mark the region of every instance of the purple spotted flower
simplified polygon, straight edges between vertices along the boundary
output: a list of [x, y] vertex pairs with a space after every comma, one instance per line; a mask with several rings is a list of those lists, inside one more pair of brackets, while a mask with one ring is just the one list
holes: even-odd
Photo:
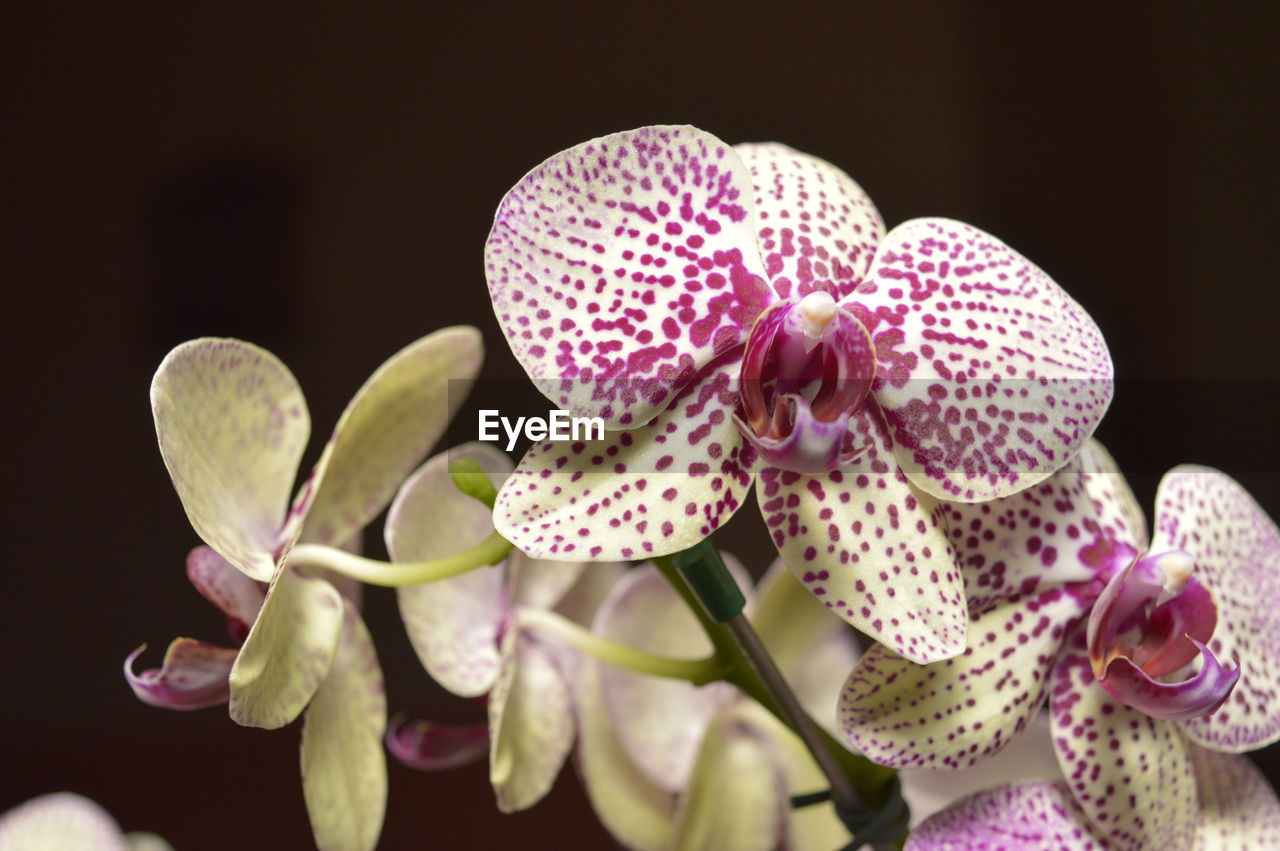
[[1179, 467], [1163, 478], [1157, 496], [1155, 533], [1149, 549], [1141, 513], [1106, 452], [1094, 443], [1071, 465], [1048, 481], [1014, 496], [981, 505], [947, 505], [947, 524], [962, 562], [970, 610], [969, 645], [960, 657], [926, 666], [913, 665], [877, 646], [867, 653], [845, 683], [838, 718], [847, 742], [876, 761], [895, 767], [963, 769], [1003, 749], [1048, 698], [1054, 744], [1070, 797], [1097, 833], [1115, 848], [1190, 847], [1203, 788], [1195, 747], [1236, 754], [1280, 740], [1280, 706], [1274, 660], [1280, 652], [1280, 531], [1234, 480], [1204, 467]]
[[233, 720], [248, 726], [276, 728], [294, 721], [305, 709], [301, 761], [304, 795], [317, 843], [326, 848], [373, 848], [380, 831], [387, 797], [382, 739], [386, 718], [382, 676], [372, 641], [358, 613], [356, 584], [323, 571], [289, 563], [296, 542], [348, 546], [388, 502], [399, 484], [443, 433], [452, 412], [450, 379], [469, 381], [479, 369], [482, 348], [476, 329], [460, 327], [439, 331], [402, 350], [376, 372], [349, 403], [310, 477], [290, 504], [289, 495], [311, 430], [305, 401], [293, 375], [269, 352], [237, 340], [200, 339], [176, 347], [162, 363], [153, 381], [151, 396], [161, 454], [194, 529], [208, 546], [196, 548], [188, 559], [188, 575], [199, 591], [226, 614], [236, 649], [180, 637], [170, 644], [161, 668], [134, 674], [133, 663], [143, 647], [126, 659], [125, 676], [138, 698], [166, 708], [193, 709], [227, 703]]
[[541, 558], [631, 559], [676, 552], [706, 537], [736, 511], [758, 470], [758, 499], [783, 559], [811, 590], [849, 622], [912, 659], [926, 661], [960, 652], [966, 623], [961, 581], [938, 516], [937, 499], [984, 500], [1008, 495], [1042, 480], [1064, 465], [1091, 434], [1111, 398], [1111, 362], [1101, 335], [1088, 315], [1039, 269], [995, 238], [944, 218], [911, 220], [886, 234], [878, 213], [858, 184], [828, 163], [776, 144], [730, 146], [692, 127], [651, 127], [597, 139], [556, 155], [528, 174], [500, 205], [486, 251], [487, 276], [497, 318], [518, 360], [547, 398], [578, 416], [602, 418], [608, 431], [602, 441], [537, 443], [524, 458], [496, 503], [496, 527], [522, 549]]

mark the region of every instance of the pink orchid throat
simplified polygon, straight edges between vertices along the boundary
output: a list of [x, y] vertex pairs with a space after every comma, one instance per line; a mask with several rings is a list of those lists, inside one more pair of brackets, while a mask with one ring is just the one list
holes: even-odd
[[863, 447], [849, 445], [848, 428], [849, 418], [862, 407], [870, 391], [876, 368], [875, 352], [866, 329], [855, 316], [837, 305], [825, 291], [816, 291], [799, 300], [791, 299], [774, 304], [758, 317], [748, 337], [741, 370], [741, 411], [734, 420], [744, 439], [756, 449], [767, 465], [810, 475], [827, 472], [851, 461]]
[[[1100, 686], [1118, 700], [1150, 716], [1167, 720], [1184, 720], [1211, 714], [1227, 699], [1240, 676], [1239, 666], [1227, 671], [1207, 646], [1217, 624], [1217, 607], [1211, 592], [1190, 574], [1195, 563], [1186, 552], [1172, 551], [1136, 559], [1127, 569], [1114, 575], [1094, 605], [1088, 625], [1088, 646], [1094, 674]], [[1198, 671], [1192, 670], [1195, 659], [1202, 661]]]

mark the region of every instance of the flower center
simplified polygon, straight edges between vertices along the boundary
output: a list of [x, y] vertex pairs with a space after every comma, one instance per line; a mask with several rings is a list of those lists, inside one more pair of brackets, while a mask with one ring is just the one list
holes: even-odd
[[1206, 646], [1217, 624], [1217, 608], [1211, 592], [1193, 577], [1194, 559], [1183, 551], [1171, 551], [1140, 558], [1110, 580], [1091, 610], [1087, 635], [1090, 658], [1097, 683], [1116, 699], [1151, 716], [1168, 720], [1181, 720], [1211, 714], [1225, 701], [1241, 675], [1238, 666], [1228, 672]]
[[848, 433], [849, 418], [861, 407], [871, 389], [876, 367], [875, 351], [865, 327], [850, 313], [840, 308], [826, 291], [814, 291], [798, 301], [788, 300], [772, 305], [757, 318], [747, 341], [741, 372], [741, 413], [734, 418], [740, 431], [768, 465], [809, 475], [827, 472], [848, 462], [862, 450]]

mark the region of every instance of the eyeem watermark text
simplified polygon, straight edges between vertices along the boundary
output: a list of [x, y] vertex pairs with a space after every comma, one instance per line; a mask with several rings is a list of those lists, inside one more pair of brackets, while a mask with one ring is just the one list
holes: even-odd
[[604, 422], [602, 417], [571, 417], [565, 410], [550, 410], [547, 417], [518, 417], [513, 421], [500, 415], [497, 409], [481, 409], [478, 413], [478, 440], [486, 442], [500, 442], [499, 425], [507, 438], [506, 451], [512, 451], [521, 434], [531, 440], [571, 441], [604, 439]]

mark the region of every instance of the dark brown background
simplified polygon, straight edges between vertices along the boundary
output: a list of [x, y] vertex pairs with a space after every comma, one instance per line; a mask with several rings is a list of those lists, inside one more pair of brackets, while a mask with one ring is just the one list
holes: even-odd
[[[124, 655], [147, 640], [151, 665], [174, 634], [221, 638], [221, 621], [185, 582], [181, 558], [195, 542], [155, 449], [146, 393], [152, 371], [171, 345], [196, 334], [245, 336], [277, 352], [300, 378], [323, 436], [361, 380], [392, 351], [444, 323], [479, 324], [491, 348], [486, 377], [518, 376], [487, 306], [480, 257], [494, 208], [504, 192], [540, 159], [593, 136], [649, 123], [694, 123], [731, 142], [778, 140], [841, 165], [870, 192], [890, 225], [921, 214], [962, 218], [995, 233], [1039, 263], [1091, 311], [1108, 337], [1122, 384], [1101, 432], [1149, 508], [1160, 472], [1184, 460], [1216, 465], [1238, 477], [1273, 515], [1280, 515], [1280, 323], [1278, 12], [1274, 4], [1113, 6], [898, 4], [834, 12], [796, 2], [699, 12], [693, 7], [598, 3], [527, 12], [407, 10], [392, 6], [225, 7], [211, 12], [6, 4], [0, 12], [0, 89], [3, 93], [5, 425], [5, 574], [0, 809], [40, 792], [69, 787], [98, 799], [128, 828], [156, 829], [180, 848], [305, 848], [311, 842], [298, 788], [297, 729], [270, 733], [235, 727], [219, 709], [181, 715], [137, 704], [118, 671]], [[384, 847], [605, 846], [569, 771], [549, 801], [520, 817], [497, 816], [482, 768], [435, 776], [393, 768]], [[368, 616], [387, 671], [392, 708], [458, 718], [470, 707], [439, 701], [414, 663], [387, 594], [371, 594]], [[759, 541], [751, 508], [731, 526], [726, 541]]]

